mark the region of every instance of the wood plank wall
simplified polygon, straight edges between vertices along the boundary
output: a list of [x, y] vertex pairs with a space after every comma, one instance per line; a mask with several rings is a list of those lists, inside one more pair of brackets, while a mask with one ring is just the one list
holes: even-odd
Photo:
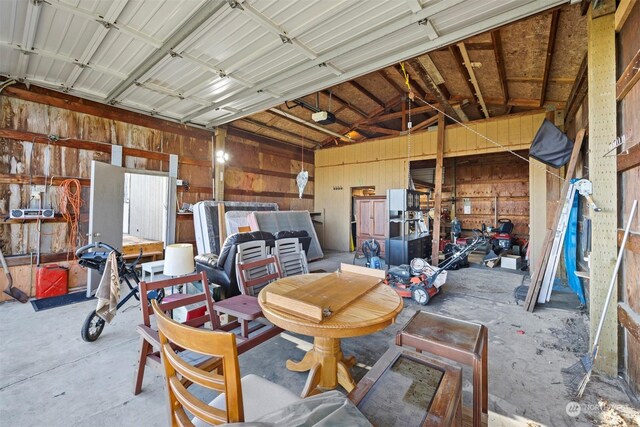
[[[290, 147], [278, 142], [231, 127], [228, 127], [225, 143], [226, 150], [230, 157], [224, 173], [224, 199], [231, 201], [245, 201], [277, 203], [280, 210], [313, 210], [313, 198], [315, 183], [314, 153], [304, 149], [304, 158], [300, 148]], [[303, 197], [299, 198], [296, 176], [301, 170], [303, 158], [305, 170], [309, 172], [309, 180], [304, 190]]]
[[[435, 159], [436, 133], [430, 130], [413, 134], [409, 156], [406, 136], [379, 139], [318, 151], [316, 157], [315, 210], [325, 209], [326, 248], [346, 251], [349, 247], [349, 223], [350, 219], [351, 187], [374, 186], [377, 195], [385, 195], [388, 188], [406, 188], [408, 180], [408, 160]], [[528, 150], [535, 134], [545, 116], [543, 110], [477, 121], [467, 124], [475, 131], [513, 150]], [[489, 142], [459, 125], [451, 125], [446, 127], [445, 142], [445, 158], [496, 153], [505, 150]]]
[[[30, 264], [30, 255], [37, 252], [37, 230], [35, 221], [6, 220], [9, 209], [23, 207], [37, 207], [37, 202], [31, 199], [31, 184], [51, 184], [44, 199], [46, 207], [50, 203], [55, 206], [57, 185], [65, 178], [77, 178], [81, 181], [83, 203], [79, 234], [84, 237], [88, 226], [90, 171], [91, 160], [110, 162], [110, 144], [123, 145], [126, 167], [140, 170], [168, 171], [168, 154], [177, 154], [179, 158], [178, 178], [190, 182], [189, 192], [179, 188], [178, 203], [191, 203], [212, 198], [212, 133], [117, 109], [66, 95], [33, 87], [29, 90], [17, 86], [6, 88], [0, 98], [0, 210], [0, 246], [5, 255], [27, 255], [13, 260], [12, 264]], [[66, 261], [66, 246], [67, 224], [60, 219], [43, 221], [40, 248], [43, 260]], [[176, 242], [196, 243], [191, 215], [178, 215], [176, 235]], [[29, 265], [22, 265], [13, 277], [27, 293], [34, 291], [33, 280], [35, 276]], [[82, 286], [85, 282], [85, 275], [75, 270], [69, 286]], [[48, 144], [45, 137], [50, 134], [58, 135], [60, 142]]]
[[[630, 149], [628, 153], [618, 156], [619, 219], [618, 227], [622, 229], [628, 220], [628, 215], [634, 200], [640, 200], [640, 83], [636, 83], [620, 100], [618, 107], [618, 136], [625, 135], [627, 142], [624, 148]], [[640, 337], [637, 333], [640, 329], [640, 325], [637, 321], [640, 315], [640, 253], [638, 245], [628, 245], [624, 255], [620, 278], [622, 282], [620, 299], [636, 316], [625, 316], [629, 319], [635, 318], [635, 328], [627, 323], [622, 339], [625, 349], [622, 355], [625, 368], [625, 376], [632, 389], [640, 396]], [[624, 86], [624, 72], [630, 69], [629, 65], [638, 60], [640, 53], [640, 31], [637, 24], [640, 20], [640, 2], [637, 1], [619, 34], [617, 42], [618, 58], [617, 77], [619, 82], [618, 87]], [[637, 215], [632, 227], [636, 242], [640, 239], [640, 215]], [[635, 329], [636, 334], [631, 333]], [[640, 73], [636, 68], [636, 73]]]
[[[527, 238], [529, 234], [529, 168], [528, 163], [508, 153], [498, 153], [478, 156], [452, 159], [455, 183], [456, 216], [461, 220], [463, 229], [481, 229], [482, 224], [491, 225], [497, 225], [494, 218], [509, 218], [514, 224], [514, 233], [522, 237]], [[471, 214], [464, 214], [464, 198], [468, 198], [471, 204]], [[528, 151], [521, 151], [517, 153], [527, 158]]]

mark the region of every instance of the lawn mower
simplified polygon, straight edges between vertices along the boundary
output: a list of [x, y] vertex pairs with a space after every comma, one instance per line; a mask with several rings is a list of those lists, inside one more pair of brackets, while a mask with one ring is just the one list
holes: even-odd
[[[117, 310], [128, 301], [132, 296], [139, 301], [139, 291], [138, 287], [139, 281], [135, 268], [142, 256], [142, 250], [137, 258], [132, 263], [126, 263], [122, 254], [114, 248], [107, 244], [102, 242], [95, 242], [81, 247], [76, 250], [76, 254], [80, 265], [97, 271], [101, 274], [104, 274], [105, 269], [108, 256], [112, 251], [115, 252], [120, 283], [126, 283], [129, 289], [129, 293], [122, 298], [117, 305]], [[97, 340], [104, 328], [106, 322], [93, 310], [85, 320], [81, 330], [81, 335], [83, 340], [89, 342]], [[147, 299], [157, 299], [159, 302], [164, 296], [164, 289], [156, 291], [152, 291], [147, 295]], [[90, 252], [91, 249], [105, 249], [100, 251], [94, 251]], [[135, 283], [131, 283], [130, 279]]]
[[433, 296], [439, 293], [439, 289], [446, 281], [446, 270], [461, 260], [466, 258], [473, 250], [486, 243], [487, 238], [485, 234], [479, 230], [473, 230], [475, 237], [469, 244], [463, 246], [454, 244], [451, 247], [453, 251], [450, 257], [440, 267], [433, 267], [425, 260], [421, 258], [414, 258], [409, 265], [404, 264], [399, 266], [390, 268], [386, 278], [385, 283], [393, 288], [401, 297], [410, 298], [422, 305], [427, 305]]

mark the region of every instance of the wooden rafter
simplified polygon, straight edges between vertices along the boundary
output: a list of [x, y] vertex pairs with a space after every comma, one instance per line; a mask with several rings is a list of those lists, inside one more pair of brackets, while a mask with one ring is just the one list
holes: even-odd
[[545, 63], [540, 98], [540, 108], [544, 105], [548, 83], [552, 60], [558, 26], [560, 11], [560, 9], [556, 9], [551, 14], [551, 22], [546, 52]]
[[406, 87], [402, 86], [395, 81], [387, 74], [385, 70], [378, 70], [378, 74], [390, 85], [391, 85], [398, 94], [405, 94], [409, 91]]
[[355, 128], [360, 129], [368, 130], [373, 132], [385, 134], [390, 135], [399, 135], [401, 131], [385, 128], [378, 126], [362, 124], [358, 124]]
[[509, 92], [505, 66], [500, 33], [499, 29], [491, 32], [491, 35], [493, 43], [493, 49], [496, 61], [497, 68], [502, 90], [503, 97], [506, 103], [509, 98]]
[[[286, 136], [295, 140], [300, 140], [302, 139], [301, 135], [293, 133], [283, 129], [264, 123], [252, 119], [248, 117], [246, 117], [240, 120], [255, 126], [269, 130], [280, 134]], [[309, 142], [313, 143], [314, 146], [320, 142], [307, 137], [303, 138]], [[281, 116], [275, 116], [281, 118]]]
[[635, 5], [636, 0], [621, 0], [616, 10], [615, 15], [615, 31], [618, 32], [622, 29], [627, 19]]
[[426, 127], [438, 121], [438, 114], [434, 116], [429, 118], [419, 123], [412, 127], [412, 131], [416, 131]]
[[588, 62], [587, 53], [585, 52], [582, 62], [578, 71], [571, 91], [566, 103], [565, 117], [568, 121], [572, 117], [578, 109], [587, 92], [588, 81], [587, 83], [588, 75]]
[[459, 49], [461, 54], [464, 61], [465, 66], [471, 79], [471, 82], [475, 90], [476, 97], [482, 108], [482, 110], [486, 118], [489, 118], [490, 116], [483, 97], [479, 84], [472, 66], [470, 58], [466, 49], [465, 44], [462, 42], [457, 44], [458, 49]]
[[352, 86], [358, 91], [366, 97], [380, 106], [383, 107], [385, 106], [385, 103], [380, 99], [360, 84], [354, 80], [347, 82]]
[[639, 48], [633, 59], [629, 63], [618, 80], [616, 84], [616, 97], [617, 101], [621, 101], [626, 95], [640, 79], [640, 50]]
[[[464, 60], [458, 48], [452, 45], [448, 48], [450, 53], [452, 54], [458, 70], [463, 77], [468, 90], [472, 97], [474, 102], [476, 102], [474, 86], [471, 83], [471, 78], [467, 70], [464, 65]], [[508, 99], [506, 96], [504, 100]]]
[[[382, 114], [389, 109], [393, 108], [403, 102], [404, 97], [399, 95], [388, 102], [384, 107], [380, 107], [372, 112], [367, 118], [360, 121], [354, 124], [350, 128], [346, 129], [341, 132], [342, 134], [346, 134], [356, 129], [358, 125], [362, 124], [367, 120], [371, 119]], [[321, 144], [323, 147], [337, 139], [332, 137], [324, 140]]]
[[323, 90], [322, 93], [328, 97], [329, 97], [330, 95], [334, 101], [335, 100], [350, 110], [364, 118], [368, 117], [368, 114], [362, 110], [358, 108], [349, 102], [340, 97], [334, 93], [332, 91], [331, 95], [329, 91], [327, 90]]
[[433, 94], [447, 114], [448, 115], [456, 120], [461, 121], [460, 117], [450, 104], [436, 84], [421, 63], [415, 57], [407, 62], [417, 74], [431, 93]]
[[[370, 119], [364, 120], [366, 121], [362, 123], [377, 123], [389, 120], [401, 118], [403, 117], [403, 112], [393, 112], [395, 113], [390, 113], [377, 116]], [[433, 110], [433, 107], [429, 105], [426, 106], [412, 107], [411, 112], [412, 110], [412, 114], [418, 114], [428, 112]]]
[[[427, 100], [429, 100], [427, 94], [417, 82], [409, 75], [408, 78], [411, 89], [421, 98]], [[396, 72], [402, 77], [403, 81], [405, 78], [401, 68], [400, 65], [396, 65], [392, 67], [396, 70]]]

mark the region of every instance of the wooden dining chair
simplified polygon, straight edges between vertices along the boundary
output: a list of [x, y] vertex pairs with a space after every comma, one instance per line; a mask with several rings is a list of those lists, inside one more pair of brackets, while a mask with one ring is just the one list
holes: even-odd
[[386, 273], [384, 270], [374, 269], [366, 267], [349, 264], [341, 263], [340, 266], [340, 271], [353, 273], [365, 275], [375, 277], [384, 280], [386, 277]]
[[[233, 333], [210, 331], [203, 329], [197, 329], [174, 321], [168, 317], [155, 299], [151, 304], [156, 316], [161, 351], [169, 400], [171, 422], [172, 426], [193, 426], [239, 422], [250, 422], [270, 412], [281, 409], [302, 399], [285, 388], [255, 375], [246, 375], [241, 380], [236, 343], [236, 337]], [[189, 364], [175, 351], [176, 347], [187, 349], [222, 361], [222, 369], [217, 372], [210, 372]], [[200, 386], [220, 393], [214, 400], [207, 404], [194, 395], [184, 384], [185, 379]], [[185, 410], [196, 418], [190, 419]]]
[[[207, 309], [204, 313], [192, 319], [185, 321], [188, 326], [201, 327], [210, 321], [212, 330], [221, 328], [218, 317], [214, 313], [213, 303], [205, 272], [201, 273], [150, 282], [143, 281], [139, 283], [141, 299], [142, 324], [138, 325], [137, 331], [140, 336], [140, 346], [138, 362], [135, 376], [134, 395], [141, 393], [145, 368], [148, 361], [160, 363], [160, 345], [158, 331], [151, 326], [151, 317], [154, 313], [147, 302], [145, 297], [149, 291], [169, 288], [201, 281], [203, 292], [193, 295], [177, 294], [167, 295], [158, 306], [162, 311], [170, 311], [193, 304], [204, 304]], [[215, 359], [208, 359], [199, 364], [202, 369], [216, 369], [220, 362]], [[230, 329], [235, 325], [229, 325]]]
[[[244, 351], [281, 333], [282, 329], [272, 324], [265, 319], [257, 298], [254, 294], [254, 289], [282, 277], [279, 264], [276, 257], [271, 255], [256, 260], [237, 263], [238, 275], [237, 280], [242, 294], [217, 302], [214, 309], [219, 315], [225, 314], [236, 318], [240, 325], [240, 335], [243, 340], [238, 346]], [[264, 272], [259, 276], [255, 275], [256, 270]], [[249, 277], [250, 272], [254, 273]]]

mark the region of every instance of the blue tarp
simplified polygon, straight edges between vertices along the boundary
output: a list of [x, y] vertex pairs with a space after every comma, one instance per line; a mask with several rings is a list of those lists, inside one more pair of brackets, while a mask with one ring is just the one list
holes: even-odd
[[[581, 304], [585, 305], [586, 302], [582, 285], [579, 277], [575, 274], [576, 270], [577, 238], [577, 230], [579, 206], [580, 197], [577, 191], [574, 195], [573, 204], [571, 208], [567, 229], [565, 234], [564, 251], [565, 264], [567, 272], [568, 282], [569, 286], [577, 295], [580, 300]], [[577, 181], [577, 179], [572, 179], [572, 183]]]

